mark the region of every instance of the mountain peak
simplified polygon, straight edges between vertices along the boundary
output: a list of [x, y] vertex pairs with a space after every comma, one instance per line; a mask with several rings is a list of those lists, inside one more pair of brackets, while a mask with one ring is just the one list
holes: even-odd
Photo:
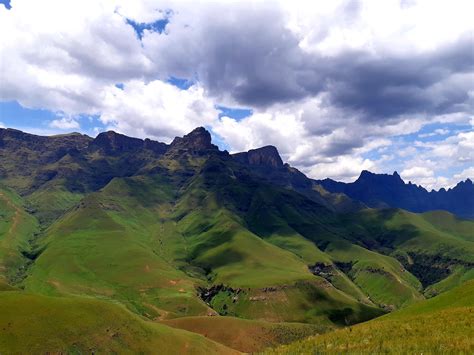
[[114, 131], [108, 131], [98, 134], [97, 136], [91, 143], [91, 147], [98, 148], [103, 150], [109, 153], [116, 152], [134, 151], [143, 148], [143, 141], [138, 138], [134, 138], [118, 133]]
[[274, 168], [283, 166], [283, 162], [276, 147], [270, 145], [259, 148], [250, 150], [247, 152], [243, 152], [234, 154], [233, 157], [238, 161], [247, 165], [260, 166], [274, 167]]
[[171, 144], [170, 147], [174, 149], [197, 150], [218, 150], [217, 146], [213, 145], [212, 142], [210, 133], [203, 127], [198, 127], [186, 135], [182, 137], [176, 137]]
[[182, 137], [176, 137], [171, 144], [171, 148], [187, 149], [202, 150], [210, 149], [214, 150], [218, 148], [213, 144], [212, 145], [211, 135], [208, 130], [203, 127], [197, 127], [187, 134]]
[[405, 184], [399, 174], [395, 170], [392, 175], [388, 174], [379, 174], [373, 173], [367, 170], [362, 170], [362, 171], [359, 177], [356, 181], [357, 182], [369, 182], [376, 183], [395, 182], [398, 184]]
[[359, 179], [362, 178], [369, 177], [375, 175], [375, 174], [367, 170], [362, 170], [360, 174]]

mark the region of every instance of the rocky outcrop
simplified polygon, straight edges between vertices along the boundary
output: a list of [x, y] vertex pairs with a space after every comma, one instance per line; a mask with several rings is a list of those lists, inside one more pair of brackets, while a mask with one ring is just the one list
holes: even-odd
[[262, 166], [275, 168], [282, 167], [284, 165], [276, 147], [269, 145], [256, 149], [250, 150], [246, 152], [237, 153], [232, 155], [234, 159], [243, 164], [254, 166]]
[[203, 127], [198, 127], [192, 131], [188, 134], [182, 137], [176, 137], [172, 142], [170, 146], [170, 151], [179, 151], [177, 150], [196, 152], [210, 150], [218, 151], [218, 147], [211, 142], [211, 136], [209, 132]]
[[101, 133], [90, 143], [89, 148], [92, 150], [100, 150], [107, 154], [120, 154], [128, 152], [135, 152], [140, 150], [147, 149], [159, 154], [163, 154], [167, 149], [167, 145], [163, 143], [154, 141], [148, 139], [142, 140], [142, 139], [130, 137], [111, 131]]

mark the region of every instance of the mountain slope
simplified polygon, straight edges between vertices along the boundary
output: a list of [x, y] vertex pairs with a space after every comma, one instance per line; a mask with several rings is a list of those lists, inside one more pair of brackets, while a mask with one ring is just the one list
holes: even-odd
[[5, 282], [15, 283], [21, 278], [29, 262], [26, 256], [30, 250], [29, 241], [38, 230], [38, 224], [35, 218], [27, 213], [25, 210], [20, 197], [13, 191], [0, 185], [0, 282], [7, 283]]
[[268, 350], [267, 354], [285, 354], [322, 352], [327, 353], [341, 353], [346, 352], [359, 353], [471, 353], [474, 349], [474, 339], [472, 335], [472, 323], [474, 319], [474, 281], [470, 281], [448, 292], [431, 299], [420, 302], [404, 309], [368, 322], [344, 329], [311, 338], [272, 350]]
[[2, 291], [0, 295], [0, 329], [0, 349], [9, 353], [97, 353], [123, 352], [138, 353], [162, 353], [207, 354], [211, 353], [228, 354], [239, 353], [196, 334], [175, 329], [159, 324], [145, 321], [127, 311], [118, 305], [89, 298], [60, 298], [43, 296], [11, 291]]

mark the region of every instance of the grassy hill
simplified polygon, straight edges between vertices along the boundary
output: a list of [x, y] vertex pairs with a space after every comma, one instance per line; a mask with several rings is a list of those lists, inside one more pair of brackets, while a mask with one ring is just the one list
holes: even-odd
[[0, 281], [14, 283], [21, 279], [25, 271], [29, 260], [23, 255], [29, 252], [30, 248], [29, 241], [38, 230], [38, 224], [36, 219], [25, 211], [21, 198], [13, 190], [0, 186]]
[[147, 322], [118, 305], [90, 298], [60, 298], [36, 295], [13, 291], [1, 291], [0, 296], [0, 349], [9, 353], [98, 353], [171, 353], [204, 354], [214, 353], [225, 354], [232, 354], [237, 352], [207, 339], [199, 335], [175, 329], [159, 324]]
[[183, 329], [203, 335], [208, 338], [234, 349], [247, 353], [261, 351], [268, 347], [284, 344], [318, 333], [322, 333], [334, 328], [330, 326], [302, 324], [300, 323], [276, 323], [244, 319], [232, 317], [183, 317], [161, 322], [175, 328]]
[[425, 353], [472, 353], [474, 349], [473, 327], [474, 317], [474, 281], [470, 281], [432, 299], [419, 302], [404, 309], [365, 323], [317, 336], [274, 349], [267, 350], [267, 354], [290, 354], [299, 353], [303, 354], [326, 353]]

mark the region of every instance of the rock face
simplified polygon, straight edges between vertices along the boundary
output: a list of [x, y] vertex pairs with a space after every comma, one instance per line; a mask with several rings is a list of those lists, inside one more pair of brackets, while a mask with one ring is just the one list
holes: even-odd
[[233, 154], [233, 158], [243, 164], [257, 166], [265, 166], [274, 168], [283, 167], [283, 162], [280, 156], [276, 147], [268, 145], [257, 149], [249, 150], [248, 152], [244, 152]]
[[352, 183], [343, 183], [328, 179], [316, 181], [328, 191], [335, 193], [343, 193], [352, 198], [363, 202], [371, 207], [393, 207], [402, 208], [416, 213], [434, 210], [446, 210], [461, 217], [474, 218], [474, 185], [470, 179], [460, 182], [454, 187], [447, 190], [443, 189], [429, 192], [424, 188], [411, 183], [405, 183], [396, 171], [392, 175], [386, 174], [375, 174], [368, 171], [363, 171], [358, 179]]
[[12, 129], [4, 129], [0, 128], [0, 148], [14, 150], [24, 148], [35, 151], [39, 154], [43, 152], [48, 153], [62, 149], [74, 149], [81, 150], [85, 149], [92, 140], [92, 138], [79, 133], [75, 133], [45, 137], [46, 136], [39, 136]]
[[137, 151], [144, 149], [148, 149], [161, 154], [167, 150], [167, 145], [163, 143], [158, 142], [147, 139], [145, 141], [141, 139], [129, 137], [112, 131], [108, 131], [99, 134], [90, 144], [90, 149], [94, 150], [99, 149], [108, 154], [118, 154]]
[[176, 137], [173, 141], [170, 146], [170, 150], [178, 150], [197, 151], [214, 150], [218, 150], [218, 147], [212, 144], [211, 140], [211, 136], [209, 132], [203, 127], [198, 127], [192, 131], [188, 134], [182, 137]]

